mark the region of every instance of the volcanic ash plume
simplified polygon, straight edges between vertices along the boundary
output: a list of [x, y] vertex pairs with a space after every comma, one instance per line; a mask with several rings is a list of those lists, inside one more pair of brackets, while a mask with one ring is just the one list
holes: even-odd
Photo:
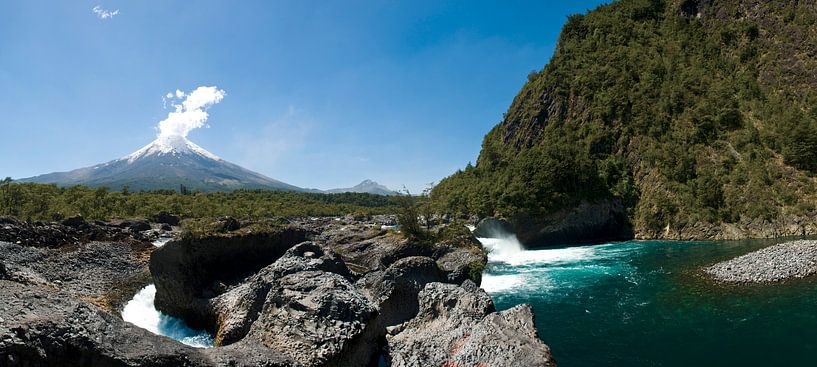
[[186, 137], [191, 130], [205, 126], [209, 114], [205, 111], [210, 107], [220, 102], [227, 93], [223, 90], [219, 89], [215, 86], [206, 87], [202, 86], [189, 93], [178, 90], [174, 93], [169, 93], [165, 96], [166, 100], [170, 100], [175, 110], [169, 113], [166, 119], [159, 122], [158, 126], [159, 132], [159, 138], [164, 138], [173, 136]]

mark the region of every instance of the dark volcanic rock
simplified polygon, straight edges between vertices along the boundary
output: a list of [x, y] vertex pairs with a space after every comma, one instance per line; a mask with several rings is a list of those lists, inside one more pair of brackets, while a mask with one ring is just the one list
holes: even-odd
[[151, 225], [148, 222], [140, 220], [139, 220], [129, 223], [131, 224], [127, 227], [133, 232], [139, 232], [146, 231], [151, 229]]
[[82, 216], [76, 216], [64, 220], [62, 223], [64, 226], [75, 227], [80, 227], [88, 224], [84, 219]]
[[494, 238], [515, 233], [515, 230], [512, 224], [504, 220], [491, 217], [487, 217], [479, 221], [473, 232], [474, 236], [482, 238]]
[[197, 311], [202, 312], [197, 317], [215, 324], [217, 345], [256, 344], [279, 351], [305, 366], [366, 366], [373, 360], [383, 334], [372, 321], [377, 314], [376, 309], [351, 283], [351, 273], [340, 258], [330, 251], [310, 242], [304, 242], [291, 248], [278, 260], [219, 295], [208, 300], [201, 300]]
[[458, 238], [433, 244], [426, 244], [409, 241], [398, 234], [380, 229], [379, 226], [374, 227], [350, 224], [342, 224], [328, 221], [313, 229], [316, 234], [312, 239], [325, 245], [341, 255], [346, 263], [356, 274], [361, 275], [374, 271], [384, 271], [400, 259], [417, 256], [428, 257], [437, 261], [439, 268], [445, 272], [449, 282], [459, 284], [467, 278], [479, 284], [481, 277], [481, 271], [487, 263], [487, 257], [480, 243], [469, 233], [467, 238]]
[[447, 278], [445, 273], [439, 268], [433, 259], [426, 257], [408, 257], [397, 261], [384, 271], [378, 271], [369, 273], [357, 283], [358, 288], [363, 289], [368, 298], [379, 307], [380, 311], [379, 323], [384, 327], [396, 325], [408, 320], [415, 316], [419, 310], [418, 301], [418, 294], [426, 284], [434, 282], [445, 282]]
[[[472, 360], [499, 366], [534, 358], [550, 361], [535, 336], [530, 310], [524, 307], [494, 314], [491, 299], [470, 281], [487, 262], [483, 249], [463, 227], [439, 236], [447, 239], [435, 244], [411, 243], [392, 231], [380, 230], [380, 224], [362, 223], [349, 219], [290, 220], [286, 226], [249, 223], [237, 231], [200, 233], [190, 231], [183, 238], [158, 248], [132, 238], [159, 233], [155, 231], [131, 232], [132, 222], [79, 224], [75, 227], [1, 219], [0, 225], [15, 237], [30, 234], [76, 234], [75, 242], [60, 242], [57, 235], [35, 240], [33, 245], [0, 242], [0, 322], [0, 365], [120, 366], [372, 366], [379, 356], [398, 365], [442, 365], [455, 362], [470, 365]], [[214, 331], [216, 348], [196, 349], [138, 328], [115, 316], [127, 300], [152, 280], [157, 290], [155, 305], [164, 312], [183, 318], [190, 327]], [[127, 236], [122, 242], [88, 242], [82, 235], [100, 232]], [[393, 337], [385, 349], [387, 329], [392, 332], [407, 330]], [[351, 271], [346, 260], [358, 262]], [[56, 243], [51, 247], [36, 247], [44, 243]], [[437, 282], [463, 283], [462, 287]], [[391, 350], [393, 357], [378, 355]]]
[[170, 214], [166, 212], [161, 212], [152, 218], [152, 221], [156, 223], [169, 225], [170, 226], [178, 226], [180, 223], [180, 219], [178, 216]]
[[295, 246], [289, 250], [278, 260], [224, 293], [210, 300], [204, 311], [208, 316], [202, 316], [215, 320], [215, 341], [217, 345], [225, 345], [233, 343], [244, 337], [252, 324], [258, 317], [265, 302], [266, 297], [276, 280], [287, 275], [304, 271], [317, 271], [332, 272], [347, 277], [350, 273], [344, 263], [330, 251], [325, 251], [320, 247], [310, 242], [306, 242]]
[[521, 243], [528, 246], [541, 246], [583, 243], [591, 243], [608, 241], [632, 239], [634, 235], [624, 207], [620, 202], [603, 200], [594, 203], [582, 202], [578, 206], [564, 209], [543, 217], [527, 217], [514, 219], [513, 223], [518, 238]]
[[440, 268], [446, 274], [447, 282], [454, 284], [460, 284], [466, 280], [470, 280], [477, 284], [481, 284], [482, 272], [487, 263], [487, 255], [480, 245], [479, 247], [450, 247], [445, 251], [439, 251], [437, 259], [437, 263]]
[[283, 353], [306, 366], [366, 366], [373, 360], [378, 347], [377, 341], [381, 335], [372, 325], [371, 321], [376, 314], [376, 309], [353, 286], [347, 279], [335, 273], [320, 271], [304, 271], [283, 276], [275, 281], [267, 296], [258, 319], [253, 323], [245, 340], [249, 339]]
[[153, 248], [150, 244], [138, 242], [93, 242], [77, 245], [65, 246], [59, 249], [40, 248], [0, 242], [0, 263], [4, 264], [5, 270], [2, 278], [26, 284], [62, 290], [70, 293], [75, 297], [88, 301], [110, 310], [118, 309], [140, 288], [148, 284], [150, 276], [147, 270], [148, 255]]
[[236, 345], [226, 348], [198, 349], [186, 346], [169, 338], [156, 335], [137, 327], [90, 304], [77, 300], [70, 293], [36, 286], [29, 286], [0, 279], [0, 298], [4, 299], [0, 313], [0, 365], [5, 366], [211, 366], [295, 366], [296, 364], [281, 354], [258, 345], [246, 344]]
[[438, 283], [432, 283], [426, 286], [420, 294], [420, 312], [415, 318], [395, 330], [395, 335], [387, 337], [391, 365], [396, 367], [415, 366], [556, 366], [548, 347], [538, 338], [530, 305], [522, 305], [499, 313], [495, 311], [493, 302], [487, 294], [470, 281], [466, 281], [460, 286]]
[[191, 236], [177, 241], [172, 241], [154, 251], [150, 259], [150, 268], [157, 290], [155, 304], [159, 310], [184, 319], [194, 328], [212, 328], [213, 320], [201, 319], [208, 300], [223, 292], [226, 286], [239, 281], [278, 259], [291, 247], [306, 240], [306, 231], [296, 227], [285, 227], [266, 232], [230, 234], [200, 238]]
[[89, 223], [80, 217], [76, 217], [66, 220], [64, 224], [20, 221], [10, 217], [3, 217], [0, 221], [0, 241], [19, 243], [26, 246], [47, 247], [55, 248], [67, 245], [75, 245], [91, 241], [131, 241], [135, 239], [128, 233], [123, 233], [119, 228], [104, 223], [98, 224]]

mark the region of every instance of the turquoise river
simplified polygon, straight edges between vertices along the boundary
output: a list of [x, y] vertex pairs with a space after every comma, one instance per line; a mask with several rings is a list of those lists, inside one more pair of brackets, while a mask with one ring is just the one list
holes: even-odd
[[492, 295], [498, 310], [506, 309], [522, 302], [533, 305], [540, 337], [551, 347], [558, 364], [565, 367], [611, 366], [817, 366], [817, 278], [813, 277], [771, 285], [721, 285], [710, 282], [700, 272], [701, 267], [755, 250], [779, 241], [707, 242], [635, 241], [600, 245], [524, 250], [512, 236], [501, 239], [480, 239], [491, 251], [482, 286]]

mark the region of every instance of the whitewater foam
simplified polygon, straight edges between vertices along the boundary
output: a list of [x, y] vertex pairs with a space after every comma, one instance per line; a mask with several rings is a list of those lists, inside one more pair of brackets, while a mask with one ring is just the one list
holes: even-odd
[[481, 283], [481, 287], [489, 294], [506, 291], [522, 286], [527, 283], [524, 276], [519, 274], [495, 275], [487, 274], [483, 274]]
[[557, 263], [574, 262], [587, 260], [591, 260], [597, 257], [596, 250], [592, 246], [573, 247], [554, 249], [532, 250], [525, 250], [516, 237], [511, 235], [500, 238], [477, 238], [489, 251], [488, 258], [489, 262], [502, 263], [514, 266], [538, 263]]
[[154, 240], [152, 243], [155, 247], [161, 247], [166, 244], [172, 240], [172, 238], [163, 238], [165, 237]]
[[123, 320], [156, 334], [170, 337], [190, 346], [200, 348], [208, 348], [213, 346], [213, 339], [211, 335], [205, 331], [190, 329], [182, 320], [166, 315], [155, 309], [154, 303], [156, 291], [155, 285], [151, 284], [138, 292], [131, 301], [126, 304], [121, 315]]
[[558, 294], [567, 295], [585, 286], [593, 284], [603, 277], [627, 275], [629, 266], [625, 260], [631, 252], [637, 250], [642, 244], [610, 244], [527, 250], [523, 246], [513, 234], [498, 234], [493, 238], [478, 238], [485, 248], [489, 250], [487, 267], [483, 275], [481, 286], [489, 293], [499, 297], [515, 294]]

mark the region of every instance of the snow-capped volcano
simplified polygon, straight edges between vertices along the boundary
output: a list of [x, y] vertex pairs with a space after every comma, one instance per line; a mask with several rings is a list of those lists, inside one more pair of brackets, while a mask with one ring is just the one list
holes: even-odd
[[165, 155], [169, 154], [173, 155], [196, 154], [219, 162], [222, 159], [215, 155], [195, 144], [186, 138], [181, 136], [161, 136], [149, 144], [121, 159], [132, 163], [136, 160], [154, 155]]
[[114, 190], [118, 190], [125, 186], [132, 190], [178, 189], [182, 184], [191, 190], [210, 191], [230, 191], [238, 189], [266, 189], [296, 191], [308, 191], [301, 188], [281, 182], [226, 161], [192, 142], [185, 137], [177, 135], [161, 136], [146, 146], [124, 157], [102, 164], [66, 172], [57, 172], [19, 180], [25, 182], [53, 183], [62, 186], [83, 185], [97, 187], [108, 187]]

